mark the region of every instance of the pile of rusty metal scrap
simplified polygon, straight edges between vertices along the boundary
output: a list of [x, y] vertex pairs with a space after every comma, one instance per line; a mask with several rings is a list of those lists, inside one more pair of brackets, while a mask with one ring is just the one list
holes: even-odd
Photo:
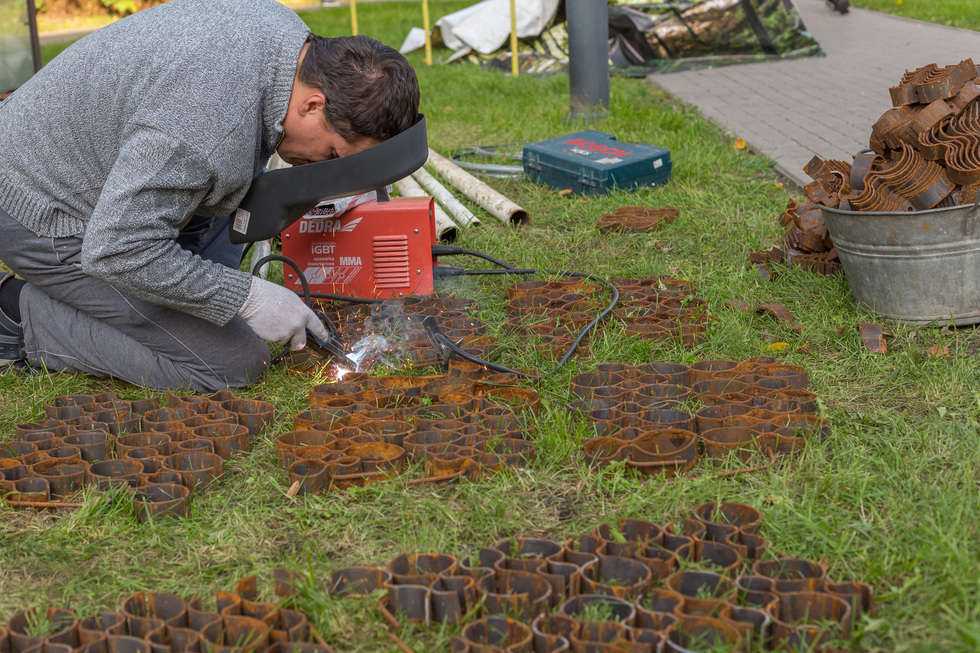
[[532, 460], [537, 449], [528, 438], [521, 410], [536, 411], [540, 403], [536, 390], [512, 385], [515, 376], [506, 374], [483, 374], [481, 367], [454, 361], [451, 374], [425, 377], [395, 376], [373, 377], [358, 375], [340, 382], [316, 386], [310, 393], [311, 410], [295, 415], [292, 431], [280, 434], [275, 441], [276, 453], [299, 492], [312, 493], [368, 484], [400, 475], [411, 461], [423, 463], [426, 476], [413, 482], [449, 481], [462, 477], [477, 479], [507, 465], [520, 465]]
[[803, 170], [815, 181], [806, 187], [808, 199], [818, 204], [856, 211], [900, 211], [923, 210], [959, 205], [975, 200], [980, 184], [980, 87], [977, 68], [970, 58], [958, 64], [941, 68], [931, 64], [905, 74], [898, 85], [890, 89], [894, 107], [883, 114], [873, 126], [869, 151], [857, 154], [852, 165], [838, 161], [825, 161], [815, 157]]
[[596, 227], [600, 233], [637, 233], [652, 232], [658, 230], [662, 225], [674, 222], [678, 216], [678, 209], [670, 207], [620, 206], [612, 213], [603, 215], [597, 222]]
[[[642, 473], [671, 477], [691, 470], [701, 458], [727, 459], [730, 455], [744, 461], [759, 453], [772, 456], [800, 451], [810, 437], [824, 437], [830, 429], [827, 419], [815, 415], [818, 408], [816, 395], [806, 390], [808, 377], [805, 369], [765, 358], [746, 361], [710, 360], [687, 365], [662, 361], [634, 367], [618, 363], [600, 365], [597, 370], [572, 377], [573, 400], [568, 409], [587, 418], [597, 435], [582, 442], [587, 461], [599, 467], [618, 460]], [[695, 411], [691, 406], [695, 401], [700, 407]]]
[[[595, 317], [604, 304], [601, 287], [578, 278], [554, 281], [525, 281], [508, 286], [508, 311], [514, 315], [506, 324], [507, 330], [536, 342], [539, 353], [558, 357], [569, 349], [577, 333]], [[704, 342], [704, 334], [710, 321], [705, 302], [696, 296], [693, 283], [667, 276], [658, 276], [640, 279], [611, 279], [621, 296], [613, 315], [624, 322], [626, 334], [657, 341], [675, 340], [687, 348]], [[588, 350], [584, 343], [576, 352], [585, 355]]]
[[855, 211], [904, 212], [956, 206], [974, 202], [980, 190], [980, 81], [977, 67], [971, 59], [943, 68], [930, 64], [905, 74], [898, 85], [889, 89], [894, 107], [885, 112], [872, 127], [869, 150], [856, 155], [852, 163], [814, 157], [803, 169], [814, 180], [804, 188], [808, 201], [798, 205], [791, 199], [779, 222], [790, 229], [783, 239], [785, 250], [777, 248], [751, 254], [750, 261], [764, 275], [770, 262], [794, 263], [810, 270], [826, 274], [836, 274], [840, 265], [820, 210], [820, 205]]
[[348, 350], [355, 349], [355, 344], [365, 336], [372, 335], [384, 336], [387, 349], [378, 355], [395, 368], [407, 360], [418, 366], [438, 365], [443, 362], [428, 337], [422, 323], [423, 318], [430, 315], [435, 316], [442, 331], [469, 352], [486, 359], [494, 342], [485, 336], [486, 326], [471, 314], [477, 306], [474, 301], [449, 295], [436, 295], [387, 300], [373, 305], [357, 304], [338, 305], [334, 303], [322, 305], [322, 309], [338, 326]]
[[234, 592], [217, 593], [214, 609], [204, 606], [200, 598], [185, 600], [173, 594], [153, 592], [139, 592], [128, 597], [118, 611], [105, 611], [83, 618], [71, 611], [58, 608], [23, 610], [14, 615], [6, 625], [0, 624], [0, 651], [62, 653], [144, 653], [206, 651], [235, 651], [241, 653], [332, 653], [332, 649], [317, 634], [309, 618], [302, 612], [258, 601], [254, 577], [238, 583]]
[[750, 505], [704, 503], [680, 523], [661, 524], [633, 518], [599, 526], [588, 533], [562, 541], [520, 537], [505, 539], [473, 556], [444, 553], [401, 554], [382, 567], [354, 567], [337, 570], [331, 575], [329, 591], [334, 596], [366, 596], [378, 589], [387, 591], [377, 604], [391, 631], [401, 632], [404, 620], [420, 624], [468, 622], [452, 644], [451, 651], [641, 651], [684, 650], [697, 640], [697, 650], [724, 645], [724, 650], [819, 649], [835, 640], [846, 639], [859, 618], [873, 610], [873, 587], [863, 582], [837, 582], [828, 577], [825, 564], [776, 554], [758, 532], [763, 515]]
[[139, 518], [162, 515], [186, 516], [191, 489], [204, 489], [223, 471], [223, 463], [236, 451], [250, 451], [252, 438], [274, 417], [274, 406], [268, 402], [239, 398], [227, 390], [207, 396], [167, 396], [164, 408], [158, 399], [124, 400], [109, 392], [99, 395], [70, 395], [57, 397], [44, 406], [46, 419], [15, 425], [15, 441], [0, 443], [0, 495], [13, 507], [75, 507], [66, 500], [88, 484], [101, 489], [116, 487], [132, 489]]
[[770, 250], [750, 253], [750, 264], [754, 266], [760, 277], [767, 280], [775, 277], [777, 273], [769, 267], [769, 263], [793, 264], [812, 272], [829, 276], [836, 275], [841, 269], [837, 251], [830, 238], [821, 210], [817, 204], [809, 200], [799, 205], [791, 198], [779, 219], [781, 225], [790, 229], [782, 239], [783, 248], [773, 246]]

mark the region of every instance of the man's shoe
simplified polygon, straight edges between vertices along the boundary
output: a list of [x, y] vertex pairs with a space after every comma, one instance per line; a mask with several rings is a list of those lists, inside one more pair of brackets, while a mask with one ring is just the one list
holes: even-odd
[[[5, 368], [12, 364], [22, 363], [24, 359], [24, 353], [22, 341], [23, 333], [21, 325], [0, 309], [0, 368]], [[15, 277], [11, 272], [0, 278], [0, 291], [7, 281]]]

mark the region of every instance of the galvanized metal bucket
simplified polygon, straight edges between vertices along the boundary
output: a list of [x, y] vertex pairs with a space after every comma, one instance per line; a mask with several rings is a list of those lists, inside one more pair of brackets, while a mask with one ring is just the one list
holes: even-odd
[[856, 212], [821, 206], [832, 241], [837, 249], [849, 284], [858, 304], [884, 317], [915, 324], [929, 323], [967, 325], [980, 322], [980, 196], [975, 204], [916, 212]]

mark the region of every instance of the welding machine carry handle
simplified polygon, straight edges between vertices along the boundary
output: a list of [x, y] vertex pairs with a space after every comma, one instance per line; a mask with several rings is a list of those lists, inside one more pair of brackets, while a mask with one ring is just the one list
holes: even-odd
[[273, 237], [300, 218], [321, 201], [358, 194], [384, 187], [408, 175], [421, 167], [429, 156], [425, 118], [420, 114], [417, 122], [410, 128], [397, 135], [363, 151], [341, 158], [270, 171], [255, 178], [234, 216], [230, 236], [232, 243], [255, 242]]

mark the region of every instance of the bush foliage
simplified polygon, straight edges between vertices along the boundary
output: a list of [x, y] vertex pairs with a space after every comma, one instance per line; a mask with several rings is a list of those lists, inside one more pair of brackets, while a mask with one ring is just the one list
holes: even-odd
[[161, 3], [168, 0], [35, 0], [38, 11], [51, 14], [72, 15], [84, 14], [89, 15], [109, 14], [115, 16], [124, 16]]

